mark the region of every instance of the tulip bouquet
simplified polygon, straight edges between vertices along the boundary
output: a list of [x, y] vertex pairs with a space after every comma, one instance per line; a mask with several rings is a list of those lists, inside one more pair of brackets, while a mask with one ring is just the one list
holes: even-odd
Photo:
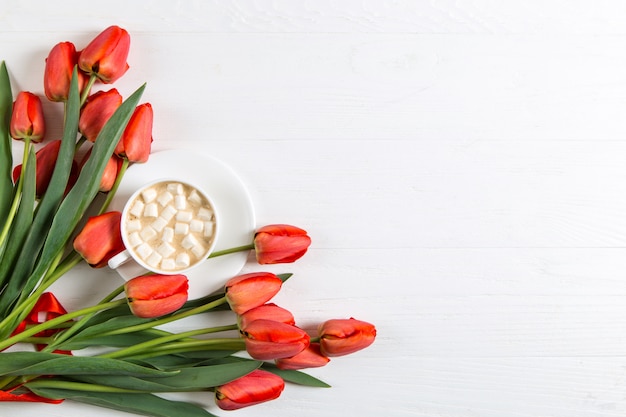
[[[45, 61], [44, 88], [46, 99], [64, 104], [63, 138], [44, 142], [45, 125], [41, 98], [30, 92], [19, 92], [14, 99], [5, 62], [0, 65], [0, 220], [0, 348], [0, 409], [2, 401], [29, 401], [55, 403], [71, 400], [147, 416], [212, 416], [205, 406], [166, 399], [158, 393], [201, 391], [211, 392], [220, 409], [232, 410], [278, 398], [286, 382], [321, 387], [328, 385], [301, 370], [326, 365], [331, 357], [349, 354], [371, 345], [377, 332], [372, 324], [350, 318], [327, 320], [311, 333], [297, 326], [292, 313], [270, 302], [291, 275], [256, 271], [228, 279], [222, 290], [198, 299], [188, 300], [188, 278], [181, 274], [165, 275], [150, 273], [130, 279], [95, 305], [68, 312], [48, 288], [81, 261], [95, 268], [105, 267], [110, 258], [125, 249], [120, 234], [121, 213], [107, 209], [129, 165], [148, 162], [152, 140], [152, 105], [140, 102], [143, 85], [125, 100], [116, 89], [94, 91], [117, 80], [128, 70], [129, 33], [114, 25], [101, 33], [79, 52], [70, 41], [54, 45]], [[269, 225], [256, 230], [251, 244], [213, 253], [211, 258], [241, 251], [254, 251], [258, 265], [294, 262], [306, 253], [311, 241], [306, 231], [291, 225]], [[176, 333], [164, 330], [163, 325], [195, 315], [224, 310], [232, 311], [233, 323]], [[13, 165], [13, 141], [21, 141], [24, 149], [21, 164]]]

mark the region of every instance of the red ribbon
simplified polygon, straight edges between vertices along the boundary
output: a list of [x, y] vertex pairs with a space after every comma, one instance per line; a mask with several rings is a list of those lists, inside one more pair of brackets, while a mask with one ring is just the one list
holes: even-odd
[[15, 394], [11, 393], [18, 388], [8, 391], [4, 391], [0, 390], [0, 402], [41, 402], [45, 403], [58, 404], [64, 401], [62, 400], [55, 400], [47, 398], [41, 397], [31, 392], [28, 392], [20, 394]]
[[[53, 294], [48, 292], [41, 295], [37, 302], [29, 314], [19, 325], [15, 330], [12, 335], [18, 334], [25, 330], [28, 325], [36, 325], [68, 313], [65, 309]], [[60, 403], [64, 400], [54, 400], [39, 396], [31, 392], [26, 392], [18, 394], [12, 393], [20, 388], [19, 386], [6, 391], [0, 390], [0, 402], [6, 401], [13, 402], [40, 402], [56, 404]], [[60, 329], [48, 329], [33, 335], [36, 337], [49, 337], [60, 331]], [[55, 350], [54, 353], [72, 355], [71, 351]], [[47, 345], [43, 344], [36, 344], [37, 351], [42, 349]]]
[[[28, 325], [37, 325], [65, 314], [68, 312], [65, 309], [54, 295], [50, 291], [42, 294], [29, 314], [19, 325], [15, 330], [12, 335], [20, 333], [25, 330]], [[36, 337], [49, 337], [60, 331], [60, 329], [48, 329], [33, 335]], [[71, 351], [56, 350], [54, 353], [66, 354], [71, 355]], [[37, 351], [42, 349], [47, 345], [43, 344], [36, 345]], [[40, 321], [40, 319], [43, 314], [44, 319]]]

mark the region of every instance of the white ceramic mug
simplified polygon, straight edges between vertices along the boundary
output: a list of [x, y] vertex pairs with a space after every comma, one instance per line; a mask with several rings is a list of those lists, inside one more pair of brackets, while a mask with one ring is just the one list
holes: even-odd
[[174, 274], [183, 273], [205, 262], [215, 246], [219, 228], [219, 224], [216, 206], [205, 192], [198, 187], [186, 181], [167, 178], [148, 183], [133, 193], [123, 208], [120, 228], [123, 242], [126, 249], [108, 260], [108, 266], [113, 269], [124, 268], [133, 270], [136, 275], [150, 271], [161, 274]]

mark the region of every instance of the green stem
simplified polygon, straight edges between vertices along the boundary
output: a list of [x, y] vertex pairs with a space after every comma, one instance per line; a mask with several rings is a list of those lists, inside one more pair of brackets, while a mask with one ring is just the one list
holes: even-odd
[[92, 74], [87, 84], [84, 88], [81, 97], [80, 102], [80, 106], [82, 107], [86, 101], [91, 89], [97, 78], [96, 75]]
[[132, 359], [136, 360], [149, 358], [195, 351], [216, 350], [232, 350], [236, 351], [245, 350], [245, 341], [241, 338], [213, 338], [211, 339], [203, 340], [183, 341], [162, 346], [157, 346], [150, 350], [133, 356]]
[[0, 342], [0, 352], [6, 348], [22, 341], [40, 332], [54, 327], [60, 324], [78, 317], [95, 312], [115, 307], [126, 303], [126, 298], [114, 301], [89, 307], [62, 315], [30, 328], [7, 339]]
[[[71, 327], [66, 330], [62, 332], [57, 334], [53, 341], [48, 344], [42, 351], [45, 352], [49, 352], [53, 351], [60, 345], [83, 328], [83, 327], [97, 312], [97, 311], [85, 315], [78, 321], [74, 323]], [[106, 297], [100, 301], [99, 306], [108, 303], [124, 291], [124, 285], [121, 285], [112, 292]]]
[[75, 154], [77, 153], [80, 148], [87, 140], [88, 139], [84, 136], [81, 136], [79, 140], [77, 142], [75, 146], [75, 151], [74, 149]]
[[126, 327], [113, 330], [100, 334], [100, 336], [106, 336], [130, 333], [148, 329], [175, 321], [201, 313], [208, 311], [227, 302], [225, 297], [222, 297], [214, 301], [195, 308], [190, 309], [161, 319], [148, 322], [141, 324]]
[[113, 185], [111, 189], [108, 193], [106, 199], [98, 213], [100, 215], [106, 212], [109, 206], [119, 187], [125, 173], [129, 165], [129, 161], [127, 158], [123, 158], [122, 164], [119, 172]]
[[79, 263], [83, 259], [77, 252], [73, 251], [67, 255], [65, 259], [61, 262], [47, 278], [46, 283], [48, 282], [53, 283]]
[[38, 379], [24, 384], [28, 388], [43, 388], [64, 389], [77, 391], [90, 392], [113, 393], [143, 393], [146, 391], [133, 390], [95, 384], [56, 380], [46, 379]]
[[131, 357], [146, 350], [153, 347], [189, 337], [232, 330], [237, 330], [238, 326], [235, 324], [233, 325], [221, 326], [209, 328], [192, 330], [190, 331], [169, 335], [157, 338], [122, 349], [105, 354], [99, 355], [99, 357], [117, 359], [127, 357]]
[[236, 247], [220, 251], [216, 251], [211, 253], [208, 257], [208, 258], [212, 258], [221, 256], [238, 252], [250, 250], [253, 250], [255, 247], [254, 243]]
[[18, 208], [21, 197], [26, 169], [29, 157], [31, 142], [27, 137], [24, 141], [24, 146], [22, 168], [18, 182], [16, 192], [13, 199], [8, 215], [1, 232], [0, 233], [0, 247], [2, 247], [8, 235], [11, 226]]
[[57, 280], [66, 272], [79, 263], [82, 258], [78, 254], [74, 252], [54, 269], [53, 273], [49, 276], [25, 299], [18, 304], [16, 306], [7, 317], [0, 322], [0, 329], [12, 323], [19, 323], [33, 307], [41, 295]]

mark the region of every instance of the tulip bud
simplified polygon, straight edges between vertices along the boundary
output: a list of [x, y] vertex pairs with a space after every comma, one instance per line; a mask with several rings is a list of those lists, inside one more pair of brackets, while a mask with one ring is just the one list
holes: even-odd
[[275, 360], [277, 368], [284, 370], [296, 370], [319, 367], [325, 366], [330, 360], [329, 358], [321, 353], [321, 349], [319, 343], [311, 343], [308, 348], [307, 348], [295, 356], [288, 358], [283, 358]]
[[266, 319], [291, 325], [295, 325], [295, 319], [291, 312], [272, 303], [269, 303], [250, 309], [238, 317], [238, 323], [240, 328], [245, 328], [251, 322], [258, 319]]
[[106, 123], [121, 105], [123, 100], [116, 88], [106, 91], [99, 91], [90, 96], [81, 111], [79, 121], [79, 132], [91, 142], [95, 142], [98, 135]]
[[[118, 157], [116, 155], [112, 155], [105, 167], [101, 180], [100, 184], [99, 191], [103, 192], [107, 192], [111, 190], [114, 184], [121, 169], [123, 161]], [[79, 167], [82, 171], [83, 166], [85, 165], [91, 154], [91, 149], [89, 149], [80, 163]]]
[[[45, 61], [44, 82], [44, 91], [47, 98], [52, 101], [59, 102], [68, 100], [69, 91], [73, 70], [77, 63], [79, 54], [76, 50], [75, 46], [70, 42], [61, 42], [53, 47]], [[82, 91], [86, 81], [85, 73], [78, 71], [78, 85], [79, 91]]]
[[130, 37], [127, 31], [117, 26], [111, 26], [103, 31], [90, 42], [80, 54], [78, 61], [80, 69], [91, 75], [94, 75], [104, 83], [112, 83], [121, 77], [128, 69], [127, 59], [130, 47]]
[[247, 352], [253, 358], [259, 360], [271, 360], [295, 356], [307, 348], [310, 342], [310, 338], [305, 331], [297, 327], [283, 323], [265, 319], [259, 319], [249, 323], [241, 332], [244, 337]]
[[[56, 140], [48, 143], [36, 153], [36, 193], [37, 197], [41, 197], [46, 191], [49, 185], [55, 166], [58, 156], [61, 144], [61, 140]], [[77, 179], [77, 164], [72, 162], [71, 170], [67, 188], [71, 188]], [[13, 179], [16, 183], [22, 171], [22, 163], [13, 169]]]
[[43, 139], [45, 131], [45, 122], [43, 112], [43, 107], [39, 97], [32, 93], [23, 91], [18, 94], [14, 103], [10, 123], [10, 133], [11, 137], [17, 140], [22, 139], [28, 139], [35, 143], [40, 143]]
[[215, 388], [215, 398], [217, 406], [224, 410], [234, 410], [257, 404], [278, 398], [283, 390], [285, 385], [283, 379], [276, 375], [267, 371], [261, 370], [255, 370], [250, 373], [242, 377]]
[[244, 274], [230, 279], [225, 285], [226, 298], [232, 310], [238, 314], [242, 314], [251, 309], [264, 304], [277, 294], [283, 284], [279, 277], [272, 273], [266, 272], [258, 272], [254, 273]]
[[141, 318], [153, 318], [165, 315], [174, 312], [183, 306], [187, 300], [188, 296], [188, 278], [184, 275], [163, 275], [155, 274], [153, 275], [139, 276], [128, 281], [125, 285], [125, 289], [129, 307], [134, 315]]
[[113, 211], [96, 216], [90, 217], [81, 231], [74, 240], [73, 245], [74, 249], [84, 258], [87, 263], [96, 268], [100, 268], [107, 265], [108, 260], [125, 249], [121, 236], [120, 228], [121, 216], [121, 212], [117, 211]]
[[329, 357], [346, 355], [357, 351], [366, 348], [374, 342], [376, 335], [376, 329], [372, 324], [351, 318], [349, 319], [335, 319], [326, 321], [319, 326], [318, 332], [320, 336], [321, 353]]
[[304, 255], [310, 245], [311, 241], [305, 230], [289, 225], [282, 225], [269, 225], [261, 228], [256, 232], [254, 242], [258, 264], [292, 263]]
[[130, 119], [115, 150], [115, 154], [121, 157], [127, 158], [130, 162], [143, 163], [147, 161], [149, 157], [152, 143], [153, 111], [150, 103], [146, 103], [137, 107]]

